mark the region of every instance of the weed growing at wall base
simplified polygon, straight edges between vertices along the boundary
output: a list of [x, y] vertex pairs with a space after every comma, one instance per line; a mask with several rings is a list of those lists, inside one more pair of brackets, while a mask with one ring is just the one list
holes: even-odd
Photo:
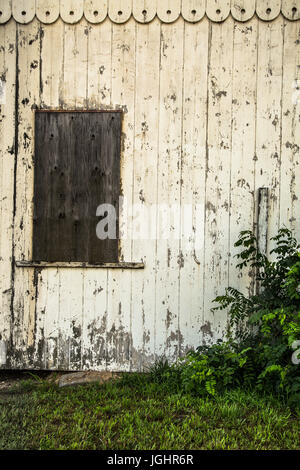
[[284, 228], [271, 240], [275, 245], [270, 254], [276, 259], [272, 261], [259, 251], [256, 238], [250, 231], [242, 231], [235, 246], [240, 248], [238, 269], [250, 268], [254, 272], [257, 285], [257, 293], [247, 296], [232, 287], [228, 287], [223, 295], [214, 300], [218, 304], [213, 310], [224, 310], [224, 314], [228, 314], [229, 322], [226, 338], [210, 346], [201, 346], [172, 366], [157, 367], [161, 376], [160, 381], [168, 382], [188, 392], [201, 396], [214, 395], [225, 390], [237, 388], [254, 389], [261, 392], [274, 393], [296, 407], [300, 407], [300, 277], [300, 260], [299, 245], [289, 230]]

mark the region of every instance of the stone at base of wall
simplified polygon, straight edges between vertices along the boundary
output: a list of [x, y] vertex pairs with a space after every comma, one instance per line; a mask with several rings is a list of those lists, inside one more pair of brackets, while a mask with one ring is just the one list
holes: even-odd
[[90, 383], [94, 382], [103, 383], [109, 380], [117, 379], [121, 374], [105, 371], [84, 371], [82, 372], [74, 372], [65, 374], [56, 379], [56, 383], [61, 387], [78, 385]]

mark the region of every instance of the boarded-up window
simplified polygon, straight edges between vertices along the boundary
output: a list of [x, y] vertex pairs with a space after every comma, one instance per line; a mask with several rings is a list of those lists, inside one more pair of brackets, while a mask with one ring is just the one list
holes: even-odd
[[[34, 198], [33, 261], [72, 261], [93, 263], [118, 261], [118, 239], [99, 239], [96, 234], [96, 226], [100, 219], [96, 215], [97, 207], [102, 204], [110, 204], [114, 206], [118, 216], [118, 202], [120, 190], [120, 147], [122, 114], [118, 112], [54, 112], [36, 111], [35, 117]], [[118, 237], [118, 219], [116, 219], [116, 233]]]

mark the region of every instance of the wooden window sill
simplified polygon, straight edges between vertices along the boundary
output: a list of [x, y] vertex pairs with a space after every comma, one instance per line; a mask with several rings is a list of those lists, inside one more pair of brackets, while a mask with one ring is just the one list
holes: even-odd
[[85, 262], [57, 262], [35, 261], [16, 261], [16, 266], [24, 268], [26, 267], [41, 268], [47, 268], [51, 267], [58, 268], [109, 268], [117, 269], [115, 268], [122, 269], [143, 269], [146, 265], [142, 262], [127, 262], [105, 263], [100, 263], [92, 264]]

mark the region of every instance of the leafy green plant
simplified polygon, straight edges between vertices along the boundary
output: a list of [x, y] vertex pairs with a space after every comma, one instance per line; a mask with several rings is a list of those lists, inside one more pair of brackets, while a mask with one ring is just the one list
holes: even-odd
[[[259, 287], [259, 293], [247, 297], [236, 289], [229, 287], [225, 290], [225, 295], [216, 297], [215, 302], [220, 304], [212, 310], [229, 308], [230, 327], [236, 326], [237, 331], [246, 332], [242, 325], [245, 319], [248, 323], [248, 327], [251, 325], [258, 325], [263, 316], [279, 308], [288, 308], [294, 311], [300, 308], [300, 297], [296, 295], [300, 280], [300, 271], [299, 252], [300, 246], [292, 235], [290, 230], [282, 228], [275, 237], [271, 238], [271, 241], [275, 242], [275, 247], [269, 253], [277, 258], [273, 261], [269, 260], [266, 255], [262, 254], [259, 250], [257, 240], [251, 231], [242, 231], [237, 242], [235, 243], [235, 247], [240, 247], [241, 251], [236, 255], [239, 260], [237, 268], [241, 270], [246, 267], [251, 269], [255, 274], [255, 278], [256, 282]], [[248, 328], [247, 333], [251, 332]]]
[[248, 349], [247, 355], [251, 360], [255, 373], [252, 381], [255, 386], [264, 390], [269, 389], [289, 396], [292, 401], [299, 400], [300, 385], [299, 368], [297, 364], [293, 364], [291, 360], [293, 342], [300, 339], [300, 246], [288, 228], [282, 228], [275, 237], [270, 239], [276, 245], [270, 252], [274, 259], [270, 260], [259, 251], [256, 237], [249, 231], [241, 232], [238, 240], [234, 245], [242, 249], [237, 255], [238, 260], [237, 269], [250, 268], [255, 273], [255, 277], [258, 287], [258, 293], [248, 296], [231, 287], [227, 288], [224, 296], [219, 296], [215, 300], [219, 305], [212, 310], [228, 309], [230, 324], [228, 335], [228, 343], [235, 342], [237, 347], [243, 347], [251, 342], [256, 344], [255, 349]]
[[171, 386], [171, 382], [186, 392], [202, 395], [216, 395], [224, 390], [243, 387], [254, 388], [269, 393], [276, 393], [288, 399], [292, 403], [299, 404], [300, 386], [299, 365], [292, 362], [293, 346], [295, 341], [300, 340], [300, 260], [299, 245], [288, 229], [283, 228], [271, 240], [275, 245], [271, 252], [272, 260], [259, 251], [256, 238], [251, 231], [242, 231], [235, 246], [239, 248], [237, 269], [252, 269], [258, 292], [248, 296], [229, 286], [223, 295], [214, 300], [219, 304], [212, 310], [227, 310], [229, 319], [229, 327], [225, 339], [213, 345], [200, 347], [190, 352], [176, 364], [170, 366], [166, 363], [160, 363], [156, 368], [156, 378], [160, 376], [160, 383], [166, 383]]

